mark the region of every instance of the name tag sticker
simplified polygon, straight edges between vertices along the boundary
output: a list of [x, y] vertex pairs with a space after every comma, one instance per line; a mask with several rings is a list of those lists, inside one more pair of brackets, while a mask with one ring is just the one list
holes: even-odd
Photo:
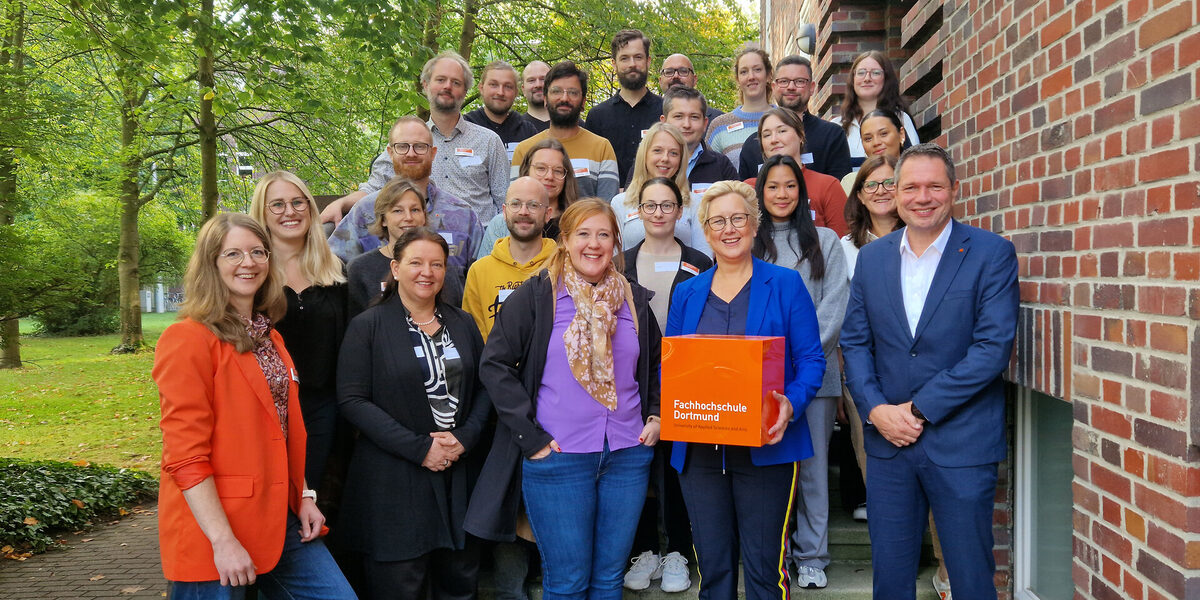
[[383, 281], [382, 280], [379, 284], [381, 293], [382, 292], [386, 290], [387, 282]]
[[707, 183], [705, 184], [696, 184], [692, 185], [691, 192], [692, 194], [701, 195], [712, 185]]
[[455, 346], [444, 347], [444, 359], [459, 359], [459, 353]]
[[448, 244], [452, 245], [454, 242], [454, 237], [452, 232], [444, 231], [440, 231], [439, 233], [445, 240]]
[[497, 299], [498, 303], [504, 303], [506, 300], [515, 290], [509, 289], [503, 289], [498, 291]]
[[299, 381], [298, 375], [295, 369], [293, 367], [290, 371], [292, 381], [293, 381], [298, 383]]
[[677, 270], [679, 266], [679, 263], [668, 261], [655, 261], [655, 272], [673, 272]]
[[640, 137], [644, 139], [648, 133], [649, 130], [647, 129], [642, 129], [640, 133]]
[[690, 273], [695, 276], [699, 274], [699, 269], [695, 266], [685, 261], [680, 263], [679, 268]]
[[459, 158], [459, 162], [460, 166], [465, 168], [468, 167], [480, 165], [482, 164], [482, 159], [477, 157], [471, 156], [464, 156]]
[[800, 156], [802, 164], [809, 164], [813, 163], [814, 159], [813, 155], [810, 151], [810, 153], [804, 153]]
[[814, 222], [816, 222], [817, 218], [817, 211], [810, 209], [810, 214]]
[[509, 162], [511, 164], [518, 142], [511, 142], [507, 144], [506, 150]]
[[576, 177], [587, 176], [590, 172], [588, 159], [571, 159], [572, 168]]
[[474, 157], [474, 150], [471, 148], [455, 148], [455, 156], [459, 156]]
[[626, 216], [626, 220], [630, 220], [638, 218], [639, 210], [635, 208], [627, 212]]
[[726, 132], [734, 132], [740, 130], [745, 126], [745, 122], [736, 122], [726, 127]]
[[419, 346], [415, 346], [413, 347], [416, 358], [424, 358], [425, 356], [423, 349], [423, 347]]

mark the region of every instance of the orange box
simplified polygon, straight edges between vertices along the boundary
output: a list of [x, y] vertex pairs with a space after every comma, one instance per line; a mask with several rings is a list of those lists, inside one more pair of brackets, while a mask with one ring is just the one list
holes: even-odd
[[785, 341], [783, 337], [714, 335], [693, 334], [667, 337], [662, 339], [661, 436], [663, 440], [759, 447], [771, 438], [767, 432], [778, 416], [778, 404], [771, 391], [784, 392]]

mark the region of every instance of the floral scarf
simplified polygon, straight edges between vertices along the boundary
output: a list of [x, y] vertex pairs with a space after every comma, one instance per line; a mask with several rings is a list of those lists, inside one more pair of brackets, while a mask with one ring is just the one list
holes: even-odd
[[569, 261], [565, 261], [562, 272], [563, 282], [574, 303], [576, 311], [563, 336], [567, 358], [573, 374], [582, 387], [597, 401], [611, 411], [615, 411], [617, 407], [617, 397], [614, 381], [614, 369], [611, 343], [616, 327], [616, 314], [631, 296], [627, 281], [611, 266], [600, 282], [595, 285], [590, 284], [579, 275]]
[[272, 324], [270, 319], [261, 313], [255, 313], [253, 319], [248, 321], [244, 320], [249, 336], [254, 342], [253, 353], [269, 386], [285, 440], [288, 434], [288, 409], [289, 373], [269, 334]]

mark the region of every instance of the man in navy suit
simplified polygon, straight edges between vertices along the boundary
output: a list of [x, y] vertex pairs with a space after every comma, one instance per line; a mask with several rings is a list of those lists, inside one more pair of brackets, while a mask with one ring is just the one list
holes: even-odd
[[921, 144], [904, 151], [896, 167], [898, 212], [906, 227], [861, 248], [841, 336], [847, 383], [860, 414], [866, 417], [864, 444], [867, 454], [867, 497], [876, 599], [913, 599], [926, 517], [933, 510], [955, 598], [995, 599], [992, 518], [998, 463], [1006, 457], [1005, 396], [1001, 375], [1008, 365], [1016, 330], [1019, 299], [1015, 247], [1001, 236], [952, 220], [952, 207], [960, 189], [948, 152], [935, 144]]

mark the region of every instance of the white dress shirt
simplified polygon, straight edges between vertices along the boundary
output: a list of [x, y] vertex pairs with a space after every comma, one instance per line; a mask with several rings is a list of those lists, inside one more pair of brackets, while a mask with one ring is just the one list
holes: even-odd
[[953, 222], [951, 219], [931, 245], [918, 257], [913, 251], [909, 243], [907, 227], [905, 228], [900, 244], [901, 266], [901, 279], [903, 303], [911, 334], [915, 337], [916, 331], [931, 284], [948, 242]]

